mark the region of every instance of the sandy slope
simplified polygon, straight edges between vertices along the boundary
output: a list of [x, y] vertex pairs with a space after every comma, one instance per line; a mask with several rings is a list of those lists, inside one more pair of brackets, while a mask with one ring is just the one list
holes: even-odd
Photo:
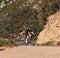
[[60, 42], [60, 11], [56, 13], [55, 14], [50, 16], [47, 18], [47, 22], [45, 26], [44, 25], [44, 29], [40, 32], [38, 36], [37, 43], [38, 44], [47, 43], [45, 42], [51, 41], [55, 42], [55, 44], [56, 46], [57, 42]]
[[22, 46], [18, 47], [7, 49], [3, 51], [0, 51], [0, 58], [60, 58], [60, 47], [38, 47], [26, 46]]

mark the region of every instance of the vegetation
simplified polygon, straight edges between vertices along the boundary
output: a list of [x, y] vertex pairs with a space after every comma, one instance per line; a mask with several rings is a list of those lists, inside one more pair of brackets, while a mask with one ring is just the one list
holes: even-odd
[[0, 0], [1, 3], [3, 1], [1, 0]]
[[28, 7], [24, 7], [23, 9], [16, 12], [10, 13], [10, 15], [2, 20], [0, 22], [1, 22], [0, 25], [0, 36], [5, 38], [6, 36], [6, 38], [9, 37], [10, 33], [18, 33], [16, 32], [20, 29], [18, 28], [21, 28], [24, 29], [22, 28], [26, 29], [29, 25], [29, 28], [32, 24], [32, 29], [34, 29], [36, 33], [37, 32], [38, 32], [37, 28], [38, 29], [37, 27], [39, 27], [38, 23], [38, 19], [36, 15], [32, 9]]
[[[38, 0], [34, 0], [36, 1], [32, 3], [28, 3], [29, 6], [27, 6], [25, 2], [28, 0], [17, 0], [16, 3], [10, 4], [12, 5], [7, 6], [1, 10], [0, 11], [0, 37], [5, 38], [9, 38], [9, 39], [13, 38], [14, 33], [16, 33], [16, 34], [20, 32], [19, 29], [22, 28], [20, 29], [24, 30], [28, 27], [31, 27], [32, 29], [36, 34], [37, 36], [41, 30], [43, 30], [44, 25], [46, 24], [46, 20], [48, 16], [60, 10], [60, 0], [42, 0], [41, 3], [37, 3], [40, 1]], [[38, 4], [39, 6], [39, 8], [40, 6], [39, 11], [35, 9], [33, 9], [31, 8], [35, 5]], [[47, 42], [49, 43], [45, 43], [48, 45], [50, 45], [50, 42]], [[6, 44], [8, 44], [8, 41], [7, 43], [3, 43], [3, 45]], [[22, 6], [23, 3], [25, 6]], [[18, 7], [21, 6], [21, 8]]]
[[43, 28], [43, 27], [46, 23], [46, 21], [47, 17], [55, 13], [60, 10], [60, 0], [42, 0], [40, 4], [39, 3], [40, 9], [38, 13], [38, 18], [40, 19], [40, 23], [42, 30]]
[[41, 46], [53, 46], [53, 42], [51, 41], [41, 44]]

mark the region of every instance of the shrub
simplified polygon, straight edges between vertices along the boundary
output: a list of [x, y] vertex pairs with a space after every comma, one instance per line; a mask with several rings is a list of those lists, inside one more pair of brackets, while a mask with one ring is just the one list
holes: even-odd
[[0, 39], [0, 46], [5, 46], [10, 45], [10, 42], [7, 40], [9, 39], [5, 40], [6, 39], [2, 40], [4, 39]]
[[52, 43], [54, 42], [51, 41], [41, 44], [41, 46], [52, 46]]
[[[19, 30], [19, 28], [26, 29], [27, 27], [30, 27], [32, 25], [32, 27], [31, 28], [37, 33], [38, 33], [39, 30], [38, 28], [39, 28], [38, 19], [36, 13], [34, 13], [34, 11], [30, 7], [23, 7], [22, 10], [17, 10], [17, 12], [13, 11], [13, 13], [10, 14], [11, 15], [1, 21], [0, 20], [1, 24], [0, 24], [0, 35], [1, 37], [8, 38], [10, 37], [10, 33], [17, 33], [18, 30]], [[25, 28], [24, 28], [25, 27]]]

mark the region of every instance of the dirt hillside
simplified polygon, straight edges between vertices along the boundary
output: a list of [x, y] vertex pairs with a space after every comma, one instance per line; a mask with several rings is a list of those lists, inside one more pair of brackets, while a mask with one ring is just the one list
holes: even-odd
[[46, 25], [45, 25], [43, 30], [39, 33], [37, 41], [37, 44], [40, 44], [45, 43], [49, 41], [60, 42], [60, 11], [55, 14], [48, 17], [47, 20]]

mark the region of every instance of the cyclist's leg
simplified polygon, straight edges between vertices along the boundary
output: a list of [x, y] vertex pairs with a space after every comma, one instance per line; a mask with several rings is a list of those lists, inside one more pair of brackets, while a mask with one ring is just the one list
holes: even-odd
[[25, 40], [25, 44], [28, 44], [28, 40], [29, 36], [27, 36]]
[[30, 40], [31, 42], [34, 36], [32, 35], [31, 35]]

